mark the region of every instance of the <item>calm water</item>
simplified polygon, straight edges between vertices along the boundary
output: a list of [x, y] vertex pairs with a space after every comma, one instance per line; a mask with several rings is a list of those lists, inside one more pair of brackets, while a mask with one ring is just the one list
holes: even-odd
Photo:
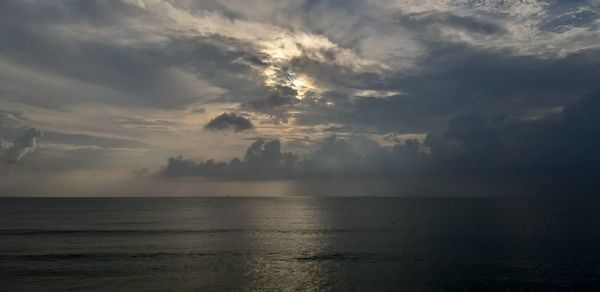
[[569, 290], [576, 291], [600, 289], [600, 200], [586, 200], [484, 199], [329, 198], [298, 198], [55, 199], [0, 199], [0, 291], [54, 291], [77, 290], [116, 291], [299, 290], [367, 291], [387, 290], [416, 291]]

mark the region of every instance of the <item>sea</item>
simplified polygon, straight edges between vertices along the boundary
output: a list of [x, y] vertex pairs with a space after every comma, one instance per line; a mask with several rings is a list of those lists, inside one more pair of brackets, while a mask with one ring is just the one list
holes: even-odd
[[600, 199], [584, 198], [433, 198], [333, 197], [258, 197], [166, 198], [0, 198], [0, 291], [600, 291]]

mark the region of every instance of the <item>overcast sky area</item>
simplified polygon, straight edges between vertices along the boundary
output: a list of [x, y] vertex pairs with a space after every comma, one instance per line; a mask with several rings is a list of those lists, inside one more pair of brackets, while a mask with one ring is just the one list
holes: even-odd
[[583, 195], [599, 193], [600, 167], [600, 1], [451, 0], [179, 0], [24, 0], [0, 2], [0, 196], [243, 195], [396, 195], [404, 196]]

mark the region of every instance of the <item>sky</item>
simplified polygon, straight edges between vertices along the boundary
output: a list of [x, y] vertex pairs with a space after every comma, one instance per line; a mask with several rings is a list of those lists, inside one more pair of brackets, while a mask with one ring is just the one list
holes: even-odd
[[527, 0], [327, 0], [105, 0], [0, 1], [0, 196], [58, 196], [319, 195], [410, 196], [589, 195], [600, 191], [595, 179], [600, 175], [600, 0], [541, 1]]

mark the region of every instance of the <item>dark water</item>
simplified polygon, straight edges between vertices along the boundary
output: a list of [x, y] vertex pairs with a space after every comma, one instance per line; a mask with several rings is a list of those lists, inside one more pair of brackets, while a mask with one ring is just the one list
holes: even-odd
[[234, 290], [431, 291], [495, 291], [516, 290], [537, 291], [600, 290], [600, 200], [562, 200], [506, 199], [308, 198], [294, 198], [56, 199], [0, 199], [0, 291], [211, 291]]

